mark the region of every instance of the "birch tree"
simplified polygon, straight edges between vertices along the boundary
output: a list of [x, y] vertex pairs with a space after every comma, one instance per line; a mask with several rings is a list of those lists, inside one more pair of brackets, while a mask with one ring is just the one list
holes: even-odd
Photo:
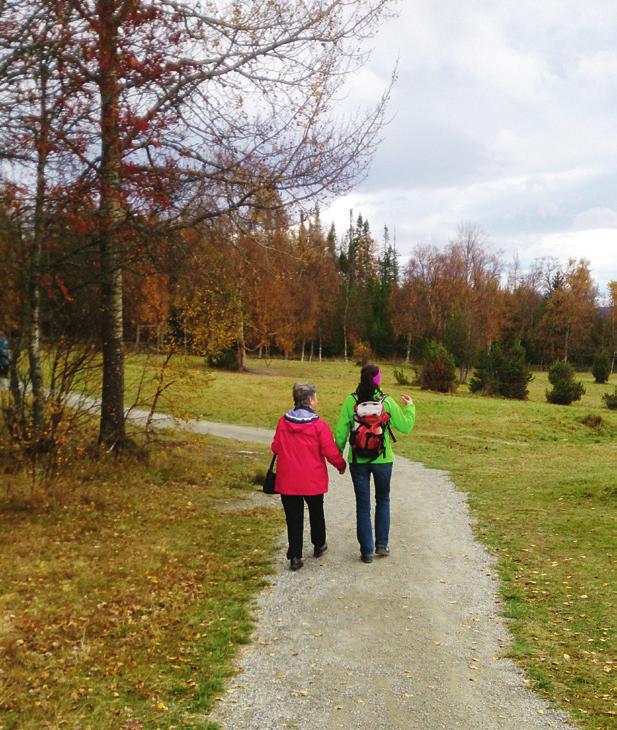
[[[111, 447], [124, 441], [123, 266], [132, 237], [125, 231], [147, 217], [171, 225], [185, 225], [233, 213], [242, 216], [265, 188], [276, 189], [284, 203], [345, 191], [362, 176], [378, 140], [389, 89], [372, 109], [345, 117], [339, 110], [337, 93], [346, 79], [365, 59], [362, 43], [375, 32], [393, 0], [261, 0], [249, 3], [176, 0], [35, 0], [30, 5], [43, 17], [51, 16], [63, 31], [62, 61], [65, 77], [75, 81], [71, 104], [84, 103], [74, 121], [85, 149], [79, 151], [82, 178], [90, 183], [97, 199], [103, 369], [100, 441]], [[15, 28], [15, 45], [19, 43], [24, 4], [21, 0], [5, 0], [4, 15]]]

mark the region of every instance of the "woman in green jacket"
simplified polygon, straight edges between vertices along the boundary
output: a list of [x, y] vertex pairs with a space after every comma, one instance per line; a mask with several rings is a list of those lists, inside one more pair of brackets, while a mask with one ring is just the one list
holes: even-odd
[[[355, 392], [345, 398], [334, 433], [336, 444], [342, 454], [346, 443], [357, 424], [356, 411], [356, 404], [372, 401], [382, 402], [383, 413], [390, 417], [383, 427], [383, 451], [374, 458], [355, 454], [350, 440], [349, 459], [349, 466], [356, 498], [357, 537], [360, 545], [361, 560], [366, 563], [372, 562], [374, 553], [380, 556], [387, 556], [390, 552], [388, 544], [390, 521], [390, 483], [394, 458], [390, 426], [402, 433], [410, 432], [415, 422], [415, 406], [410, 395], [401, 395], [402, 406], [381, 391], [381, 371], [377, 366], [369, 364], [362, 368], [360, 382]], [[370, 479], [372, 474], [374, 480], [376, 505], [375, 510], [375, 540], [374, 542], [371, 519]]]

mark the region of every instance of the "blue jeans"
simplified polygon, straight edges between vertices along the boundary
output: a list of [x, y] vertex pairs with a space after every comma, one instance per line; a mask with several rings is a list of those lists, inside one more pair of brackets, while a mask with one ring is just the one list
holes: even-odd
[[[381, 547], [388, 547], [388, 542], [390, 522], [390, 485], [393, 463], [349, 463], [356, 499], [357, 537], [362, 555], [373, 555], [376, 546]], [[375, 544], [373, 540], [373, 533], [371, 521], [371, 505], [370, 482], [371, 473], [373, 477], [375, 488]]]

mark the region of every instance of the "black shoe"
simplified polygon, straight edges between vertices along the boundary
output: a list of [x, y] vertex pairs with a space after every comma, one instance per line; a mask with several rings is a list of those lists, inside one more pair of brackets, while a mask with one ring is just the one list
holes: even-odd
[[325, 543], [320, 547], [315, 547], [314, 550], [314, 557], [317, 558], [321, 557], [328, 549], [327, 543]]
[[376, 549], [376, 555], [379, 556], [386, 557], [384, 556], [389, 556], [390, 552], [390, 550], [388, 546], [377, 546]]
[[373, 561], [373, 556], [372, 554], [368, 554], [366, 555], [362, 554], [361, 557], [361, 561], [365, 563], [372, 563]]
[[303, 567], [303, 562], [301, 558], [292, 558], [290, 561], [290, 570], [295, 571], [296, 571]]

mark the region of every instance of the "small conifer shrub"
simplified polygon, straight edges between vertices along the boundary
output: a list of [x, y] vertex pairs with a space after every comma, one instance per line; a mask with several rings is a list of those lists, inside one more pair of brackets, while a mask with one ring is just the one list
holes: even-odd
[[394, 368], [393, 374], [397, 384], [407, 386], [411, 386], [413, 383], [410, 377], [406, 372], [403, 367], [399, 368]]
[[580, 400], [585, 391], [583, 384], [574, 380], [574, 368], [567, 362], [559, 360], [553, 363], [549, 369], [548, 377], [551, 384], [553, 386], [551, 390], [546, 389], [546, 398], [548, 402], [563, 405], [568, 405], [575, 401]]
[[424, 360], [419, 378], [421, 388], [427, 390], [431, 390], [444, 393], [451, 392], [455, 392], [458, 384], [456, 374], [456, 370], [454, 358], [441, 343], [434, 341], [430, 341], [426, 346], [424, 356]]
[[608, 409], [613, 410], [617, 410], [617, 385], [615, 388], [614, 394], [607, 393], [603, 395], [602, 399]]
[[525, 350], [521, 345], [517, 344], [510, 348], [505, 349], [498, 343], [494, 343], [487, 349], [480, 353], [474, 374], [470, 382], [470, 391], [483, 393], [485, 395], [524, 400], [528, 394], [527, 384], [533, 377], [527, 364]]
[[592, 368], [592, 372], [596, 383], [606, 383], [609, 379], [611, 367], [611, 359], [609, 353], [606, 351], [600, 351], [595, 356]]

